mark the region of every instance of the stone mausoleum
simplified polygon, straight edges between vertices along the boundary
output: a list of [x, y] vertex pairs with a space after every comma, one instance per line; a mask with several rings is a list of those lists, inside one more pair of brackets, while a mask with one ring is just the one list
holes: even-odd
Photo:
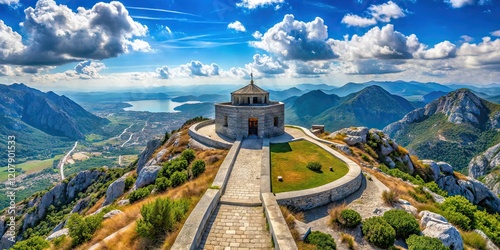
[[251, 81], [248, 85], [231, 93], [231, 102], [219, 103], [215, 104], [215, 126], [216, 132], [234, 139], [255, 136], [261, 138], [278, 136], [284, 133], [284, 103], [269, 100], [269, 92], [266, 91], [254, 84], [253, 75], [251, 75]]

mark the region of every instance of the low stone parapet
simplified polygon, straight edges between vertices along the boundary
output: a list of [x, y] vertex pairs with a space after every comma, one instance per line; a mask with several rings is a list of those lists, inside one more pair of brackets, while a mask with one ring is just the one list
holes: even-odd
[[215, 124], [215, 120], [207, 120], [195, 124], [190, 127], [188, 131], [189, 136], [193, 139], [201, 143], [211, 147], [223, 149], [230, 149], [233, 145], [230, 143], [212, 139], [212, 138], [206, 136], [199, 133], [198, 132], [199, 129], [205, 126]]

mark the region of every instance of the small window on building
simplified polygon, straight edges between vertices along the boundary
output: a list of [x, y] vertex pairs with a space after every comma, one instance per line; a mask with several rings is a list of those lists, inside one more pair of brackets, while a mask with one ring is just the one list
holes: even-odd
[[223, 125], [224, 127], [228, 127], [228, 117], [226, 116], [224, 116], [224, 121]]
[[258, 97], [253, 97], [253, 103], [256, 104], [258, 103]]
[[274, 117], [274, 126], [277, 127], [278, 127], [279, 122], [279, 118], [278, 117]]
[[248, 97], [248, 99], [247, 102], [248, 100], [247, 104], [250, 104], [250, 97]]

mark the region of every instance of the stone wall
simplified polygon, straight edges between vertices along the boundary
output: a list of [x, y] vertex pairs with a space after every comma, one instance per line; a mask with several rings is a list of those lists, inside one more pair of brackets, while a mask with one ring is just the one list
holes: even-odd
[[188, 131], [189, 136], [193, 139], [208, 146], [216, 148], [226, 149], [230, 149], [232, 145], [231, 143], [224, 142], [212, 139], [212, 138], [199, 134], [197, 131], [201, 128], [208, 125], [214, 124], [216, 122], [213, 120], [206, 120], [208, 121], [203, 121], [199, 123], [197, 123], [191, 126]]
[[[284, 103], [274, 103], [269, 105], [247, 106], [233, 106], [228, 103], [215, 104], [215, 122], [216, 132], [220, 133], [234, 139], [240, 137], [244, 138], [248, 137], [248, 118], [258, 118], [258, 136], [264, 138], [278, 136], [284, 133]], [[274, 118], [278, 117], [278, 126], [274, 126]], [[227, 126], [225, 126], [226, 118], [227, 116]]]

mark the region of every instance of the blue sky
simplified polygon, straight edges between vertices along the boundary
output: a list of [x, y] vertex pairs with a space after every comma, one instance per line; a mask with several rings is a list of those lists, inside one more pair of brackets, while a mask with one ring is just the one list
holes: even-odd
[[340, 1], [238, 0], [189, 0], [100, 2], [71, 0], [67, 1], [42, 0], [38, 1], [0, 0], [0, 83], [21, 82], [44, 89], [110, 89], [187, 84], [242, 83], [252, 71], [261, 84], [278, 87], [307, 82], [336, 85], [373, 80], [413, 80], [426, 82], [479, 84], [500, 83], [500, 0], [402, 0], [384, 1], [352, 0]]

